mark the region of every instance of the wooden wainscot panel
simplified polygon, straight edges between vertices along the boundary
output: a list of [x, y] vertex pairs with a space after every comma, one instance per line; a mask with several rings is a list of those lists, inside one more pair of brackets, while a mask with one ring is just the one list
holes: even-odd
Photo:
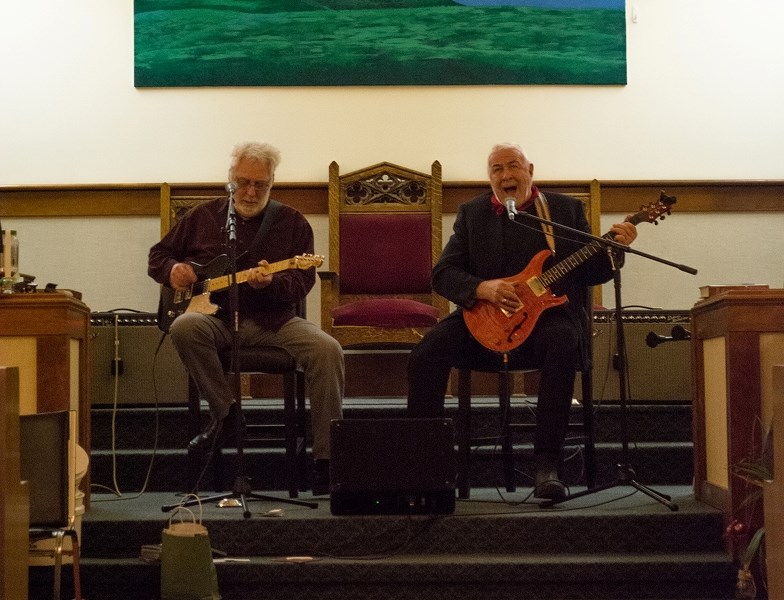
[[[75, 185], [0, 186], [0, 214], [6, 217], [133, 216], [158, 216], [160, 212], [160, 197], [163, 187], [168, 186], [172, 195], [225, 195], [225, 182], [202, 183], [83, 184]], [[690, 181], [650, 180], [646, 181], [600, 181], [603, 213], [634, 213], [642, 206], [658, 199], [661, 191], [677, 198], [678, 212], [784, 212], [784, 180]], [[325, 182], [276, 182], [273, 192], [274, 197], [294, 207], [304, 214], [327, 214], [327, 186]], [[460, 204], [486, 191], [489, 187], [487, 181], [443, 181], [443, 213], [455, 213]], [[587, 193], [591, 181], [544, 180], [536, 182], [541, 188], [566, 193]]]

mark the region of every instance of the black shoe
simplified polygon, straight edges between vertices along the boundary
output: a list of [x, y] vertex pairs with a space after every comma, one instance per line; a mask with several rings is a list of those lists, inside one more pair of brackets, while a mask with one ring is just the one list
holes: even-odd
[[542, 479], [541, 482], [538, 473], [534, 493], [535, 498], [557, 501], [563, 500], [566, 496], [566, 487], [561, 481], [556, 478]]
[[319, 496], [328, 495], [330, 492], [329, 460], [325, 459], [319, 459], [315, 461], [315, 466], [313, 474], [313, 481], [312, 492], [314, 496]]
[[544, 499], [556, 501], [566, 498], [566, 486], [558, 479], [558, 470], [559, 458], [546, 454], [542, 454], [536, 456], [537, 468], [534, 485], [534, 497]]
[[[193, 438], [188, 445], [188, 450], [209, 450], [213, 448], [221, 448], [234, 442], [236, 438], [236, 422], [238, 411], [238, 407], [236, 403], [232, 403], [226, 416], [222, 419], [212, 419], [206, 430]], [[244, 416], [242, 419], [244, 429]]]

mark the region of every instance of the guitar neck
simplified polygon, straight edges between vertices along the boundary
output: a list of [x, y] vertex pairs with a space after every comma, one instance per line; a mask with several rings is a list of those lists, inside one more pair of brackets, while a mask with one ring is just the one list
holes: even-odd
[[[289, 258], [264, 266], [259, 266], [244, 270], [236, 273], [236, 280], [238, 284], [245, 283], [248, 279], [252, 270], [257, 269], [262, 270], [264, 275], [268, 275], [282, 271], [295, 268], [297, 263], [295, 258]], [[231, 275], [218, 276], [207, 281], [206, 292], [217, 292], [228, 288], [231, 283]]]
[[[597, 242], [591, 242], [590, 244], [583, 247], [541, 274], [538, 279], [544, 287], [549, 287], [558, 281], [584, 262], [598, 253], [603, 247]], [[612, 239], [610, 232], [601, 237], [607, 239]]]
[[[583, 247], [541, 274], [538, 278], [542, 285], [549, 288], [554, 283], [558, 281], [577, 267], [606, 247], [598, 242], [592, 240], [589, 244]], [[625, 219], [626, 221], [636, 225], [645, 220], [646, 213], [643, 210]], [[612, 232], [608, 232], [602, 236], [603, 239], [612, 240], [614, 236]]]

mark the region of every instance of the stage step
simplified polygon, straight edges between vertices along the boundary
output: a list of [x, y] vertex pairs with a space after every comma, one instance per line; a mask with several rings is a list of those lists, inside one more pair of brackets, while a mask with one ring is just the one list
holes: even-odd
[[[721, 512], [694, 500], [692, 489], [691, 407], [687, 404], [633, 405], [625, 413], [616, 404], [597, 405], [596, 417], [599, 484], [611, 486], [546, 510], [531, 501], [532, 454], [529, 441], [519, 441], [518, 488], [513, 494], [497, 488], [504, 481], [498, 461], [488, 459], [493, 447], [479, 448], [473, 453], [470, 500], [458, 500], [454, 515], [333, 516], [328, 496], [315, 498], [306, 490], [298, 499], [312, 503], [316, 509], [286, 501], [282, 448], [245, 450], [245, 474], [252, 478], [251, 489], [266, 498], [247, 503], [252, 516], [245, 520], [240, 509], [206, 504], [202, 510], [213, 547], [238, 560], [216, 564], [223, 600], [279, 600], [295, 598], [394, 600], [523, 600], [530, 599], [592, 600], [715, 600], [733, 598], [736, 569], [724, 550]], [[82, 518], [82, 581], [84, 596], [92, 600], [150, 600], [159, 596], [160, 565], [140, 560], [141, 545], [158, 543], [170, 514], [162, 510], [181, 501], [186, 482], [185, 447], [187, 440], [185, 406], [167, 405], [157, 410], [148, 406], [93, 407], [91, 464], [93, 485], [92, 505]], [[405, 416], [404, 398], [346, 399], [345, 418], [396, 418]], [[569, 437], [565, 478], [572, 492], [585, 490], [580, 439]], [[636, 471], [636, 481], [656, 492], [670, 494], [680, 510], [675, 511], [619, 480], [618, 464], [628, 464]], [[498, 418], [495, 398], [475, 398], [475, 424], [491, 432]], [[33, 568], [30, 573], [30, 598], [51, 597], [51, 569]], [[247, 401], [244, 408], [263, 418], [278, 419], [282, 407], [280, 401]], [[225, 450], [223, 491], [230, 490], [236, 470], [236, 450]], [[515, 414], [532, 419], [531, 398], [513, 398]], [[200, 489], [212, 495], [212, 467], [205, 472]], [[313, 561], [298, 563], [284, 560], [291, 556], [311, 556]], [[456, 401], [447, 399], [446, 416], [455, 415]], [[63, 585], [62, 599], [71, 598], [69, 585]], [[628, 430], [626, 452], [619, 432]], [[117, 486], [122, 494], [105, 493]]]
[[[223, 600], [304, 598], [400, 600], [427, 597], [435, 600], [514, 599], [714, 599], [733, 598], [735, 568], [722, 548], [722, 521], [720, 512], [695, 501], [688, 486], [665, 487], [680, 509], [675, 513], [644, 494], [622, 486], [577, 499], [548, 510], [513, 498], [504, 503], [494, 490], [474, 489], [471, 501], [458, 501], [454, 515], [430, 516], [332, 516], [327, 499], [317, 500], [315, 509], [269, 500], [248, 503], [252, 516], [245, 520], [239, 508], [219, 508], [213, 504], [203, 506], [204, 522], [210, 533], [212, 546], [236, 560], [216, 565]], [[82, 578], [85, 597], [95, 600], [148, 600], [156, 597], [159, 587], [159, 566], [138, 559], [141, 545], [158, 543], [169, 515], [161, 508], [180, 499], [166, 492], [123, 499], [95, 494], [92, 509], [84, 516]], [[43, 597], [48, 572], [34, 569], [31, 576], [31, 598]], [[311, 562], [294, 563], [284, 560], [290, 556], [311, 556]], [[272, 509], [283, 511], [276, 517], [267, 516]]]
[[[731, 575], [725, 555], [716, 552], [685, 556], [637, 555], [573, 555], [516, 557], [479, 555], [407, 555], [376, 560], [323, 558], [307, 564], [278, 564], [270, 558], [252, 557], [248, 562], [216, 565], [222, 600], [288, 600], [294, 598], [394, 600], [485, 600], [489, 598], [496, 600], [611, 600], [618, 599], [717, 600], [733, 598]], [[159, 566], [146, 564], [134, 559], [85, 559], [82, 568], [85, 594], [92, 600], [148, 600], [158, 597], [160, 582]], [[51, 597], [42, 571], [41, 582], [35, 581], [37, 598]], [[97, 590], [94, 581], [101, 581]]]
[[[158, 448], [183, 448], [188, 442], [186, 423], [186, 406], [167, 404], [156, 408], [145, 405], [119, 405], [116, 410], [110, 406], [97, 405], [92, 408], [92, 448], [107, 449], [114, 445], [118, 448], [152, 447], [157, 439]], [[689, 403], [631, 405], [626, 412], [627, 437], [630, 444], [641, 442], [682, 442], [691, 440], [691, 407]], [[344, 418], [404, 418], [406, 413], [405, 398], [381, 398], [359, 399], [349, 398], [344, 401]], [[617, 404], [606, 403], [595, 406], [596, 442], [621, 443], [624, 413]], [[498, 426], [498, 399], [484, 397], [473, 399], [473, 423], [480, 431], [491, 431]], [[258, 418], [280, 421], [283, 405], [280, 399], [261, 400], [251, 399], [243, 402], [243, 410], [251, 412]], [[535, 397], [512, 397], [512, 408], [515, 418], [523, 422], [533, 422], [536, 401]], [[456, 416], [456, 400], [448, 398], [445, 407], [445, 417]], [[205, 424], [208, 418], [207, 405], [202, 402], [202, 417]], [[578, 404], [574, 406], [575, 417], [579, 417], [581, 411]]]
[[[183, 492], [187, 484], [185, 447], [188, 441], [186, 407], [167, 405], [160, 408], [123, 406], [115, 410], [108, 407], [94, 407], [92, 411], [92, 432], [91, 471], [93, 484], [124, 492], [141, 490]], [[624, 454], [621, 436], [623, 413], [617, 405], [603, 404], [596, 408], [597, 470], [597, 485], [611, 484], [617, 477], [617, 465], [623, 463], [633, 467], [640, 481], [650, 485], [688, 485], [692, 479], [691, 409], [690, 405], [640, 405], [629, 407], [626, 417], [629, 440]], [[282, 448], [260, 449], [245, 449], [245, 472], [253, 481], [254, 489], [271, 490], [286, 490]], [[399, 418], [405, 416], [405, 400], [398, 398], [347, 399], [344, 408], [345, 418]], [[474, 450], [470, 478], [473, 487], [491, 487], [502, 484], [503, 476], [499, 461], [486, 459], [494, 452], [493, 445]], [[568, 485], [585, 484], [582, 456], [582, 441], [577, 432], [571, 432], [565, 449], [564, 478]], [[497, 430], [497, 399], [476, 398], [473, 421], [478, 431], [490, 435]], [[231, 487], [236, 469], [236, 449], [225, 449], [222, 486], [214, 486], [213, 464], [207, 466], [199, 489], [217, 491]], [[251, 400], [244, 403], [244, 410], [253, 414], [254, 419], [280, 419], [283, 402], [279, 400]], [[532, 446], [529, 438], [516, 441], [519, 485], [528, 485], [532, 474]], [[512, 402], [517, 419], [530, 421], [534, 418], [532, 398], [515, 397]], [[455, 416], [456, 402], [449, 398], [446, 407], [446, 417]], [[580, 408], [575, 406], [575, 417], [579, 418]]]

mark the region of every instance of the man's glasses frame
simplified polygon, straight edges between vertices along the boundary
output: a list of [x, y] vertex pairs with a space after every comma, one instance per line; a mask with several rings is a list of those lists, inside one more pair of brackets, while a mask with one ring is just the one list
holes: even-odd
[[267, 191], [271, 186], [271, 181], [256, 181], [250, 180], [243, 178], [238, 178], [235, 182], [238, 189], [247, 189], [253, 187], [255, 191], [259, 193], [263, 193]]

